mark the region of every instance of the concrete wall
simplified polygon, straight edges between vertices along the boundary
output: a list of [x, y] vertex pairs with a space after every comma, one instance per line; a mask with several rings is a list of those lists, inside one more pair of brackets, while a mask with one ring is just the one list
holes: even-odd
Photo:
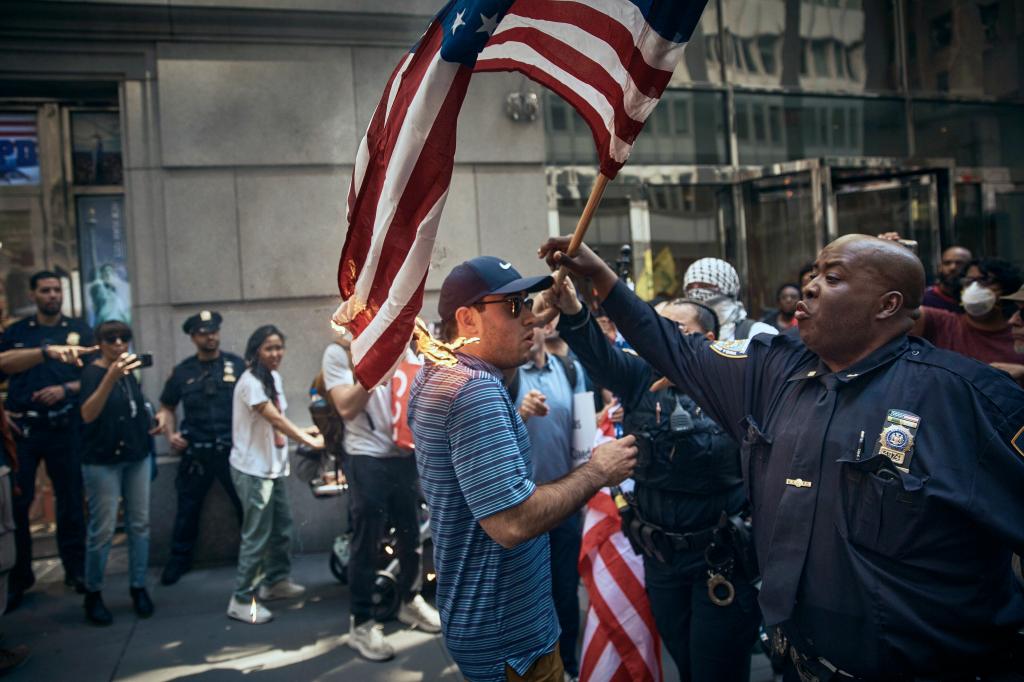
[[[0, 74], [56, 81], [78, 78], [116, 80], [120, 85], [131, 274], [134, 292], [137, 348], [155, 353], [155, 368], [144, 373], [143, 390], [154, 402], [173, 365], [195, 350], [180, 328], [183, 319], [204, 307], [219, 310], [224, 316], [223, 347], [241, 354], [248, 336], [259, 324], [275, 323], [287, 334], [287, 354], [282, 368], [291, 419], [307, 425], [307, 390], [331, 334], [327, 319], [338, 303], [335, 273], [345, 235], [344, 204], [356, 148], [394, 66], [426, 26], [441, 0], [405, 0], [384, 3], [361, 0], [167, 0], [118, 2], [5, 4], [9, 40], [0, 49]], [[461, 115], [455, 171], [428, 279], [424, 317], [436, 318], [437, 289], [452, 265], [485, 252], [506, 257], [528, 274], [543, 270], [534, 253], [547, 231], [543, 124], [514, 124], [504, 113], [504, 97], [523, 83], [519, 75], [485, 74], [475, 77]], [[292, 482], [299, 551], [325, 550], [343, 524], [343, 500], [314, 501], [303, 483]], [[237, 551], [237, 528], [222, 493], [215, 488], [207, 503], [197, 561], [228, 561]], [[163, 457], [153, 495], [153, 561], [159, 563], [165, 558], [174, 508], [175, 458]], [[20, 21], [33, 32], [17, 31]]]

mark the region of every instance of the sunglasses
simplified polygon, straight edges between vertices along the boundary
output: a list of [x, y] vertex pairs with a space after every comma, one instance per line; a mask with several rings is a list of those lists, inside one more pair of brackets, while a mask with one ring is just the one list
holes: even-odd
[[111, 334], [102, 336], [102, 341], [109, 344], [123, 343], [128, 344], [132, 339], [132, 333], [121, 333], [119, 334]]
[[519, 296], [515, 296], [489, 301], [478, 301], [479, 305], [496, 304], [510, 304], [512, 317], [514, 319], [518, 319], [524, 309], [528, 310], [532, 310], [533, 304], [533, 299]]

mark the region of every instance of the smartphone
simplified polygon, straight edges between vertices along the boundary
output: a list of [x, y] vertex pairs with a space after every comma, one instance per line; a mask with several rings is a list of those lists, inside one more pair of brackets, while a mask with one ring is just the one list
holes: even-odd
[[150, 353], [136, 353], [137, 358], [140, 362], [139, 368], [145, 368], [153, 366], [153, 355]]

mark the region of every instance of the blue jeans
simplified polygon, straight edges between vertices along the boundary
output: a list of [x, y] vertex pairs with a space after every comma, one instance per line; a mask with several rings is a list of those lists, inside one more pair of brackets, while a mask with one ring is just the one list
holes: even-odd
[[144, 588], [149, 554], [150, 462], [148, 457], [138, 461], [107, 465], [103, 464], [84, 464], [82, 468], [89, 513], [86, 548], [85, 575], [86, 589], [92, 592], [101, 591], [107, 559], [116, 527], [119, 497], [124, 499], [125, 523], [129, 544], [130, 570], [130, 586], [137, 588]]
[[552, 584], [552, 595], [561, 631], [559, 642], [561, 658], [565, 672], [574, 677], [579, 675], [579, 665], [576, 652], [579, 635], [580, 617], [580, 609], [578, 593], [580, 577], [578, 571], [578, 563], [582, 539], [582, 514], [576, 511], [561, 524], [549, 531]]

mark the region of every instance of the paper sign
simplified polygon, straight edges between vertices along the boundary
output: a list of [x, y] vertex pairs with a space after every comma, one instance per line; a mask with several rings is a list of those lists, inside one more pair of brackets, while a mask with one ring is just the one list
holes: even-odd
[[596, 432], [596, 414], [593, 399], [593, 392], [587, 392], [573, 394], [573, 412], [572, 457], [573, 468], [580, 466], [589, 460], [593, 446]]

